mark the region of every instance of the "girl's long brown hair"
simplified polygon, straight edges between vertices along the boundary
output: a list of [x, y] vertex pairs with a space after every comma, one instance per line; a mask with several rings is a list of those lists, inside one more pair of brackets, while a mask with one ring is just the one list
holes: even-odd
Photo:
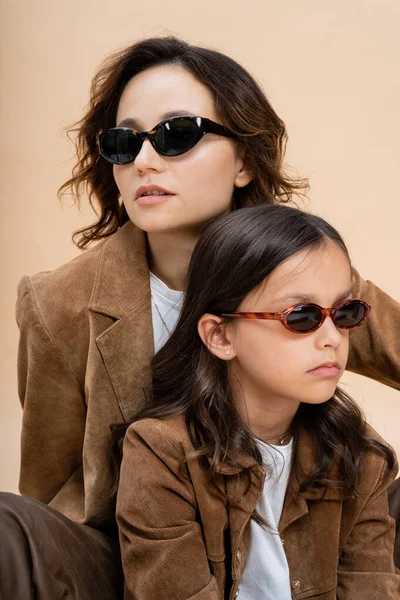
[[129, 219], [119, 199], [119, 192], [113, 177], [113, 166], [99, 155], [98, 135], [101, 131], [116, 126], [116, 116], [121, 95], [128, 81], [139, 73], [154, 66], [171, 64], [181, 66], [190, 72], [211, 91], [218, 114], [223, 124], [239, 135], [239, 141], [245, 149], [246, 160], [254, 175], [253, 180], [245, 187], [234, 190], [233, 209], [268, 202], [284, 202], [290, 200], [294, 192], [301, 193], [307, 189], [306, 181], [290, 177], [284, 173], [283, 162], [287, 137], [285, 126], [272, 107], [261, 88], [246, 70], [234, 60], [219, 52], [210, 49], [194, 46], [174, 37], [146, 39], [111, 55], [105, 60], [92, 81], [89, 104], [86, 113], [70, 132], [75, 134], [77, 162], [71, 178], [60, 187], [59, 196], [71, 192], [78, 204], [83, 192], [87, 193], [91, 204], [98, 214], [98, 222], [75, 233], [74, 241], [82, 249], [93, 241], [111, 235]]
[[[265, 205], [236, 211], [215, 221], [201, 235], [193, 253], [189, 269], [187, 292], [179, 321], [169, 340], [152, 360], [153, 382], [147, 405], [135, 420], [148, 417], [163, 419], [175, 415], [185, 415], [189, 434], [200, 459], [205, 461], [213, 474], [221, 461], [234, 465], [237, 453], [253, 456], [261, 464], [261, 457], [253, 437], [236, 412], [230, 388], [229, 363], [221, 360], [208, 351], [198, 335], [197, 324], [202, 315], [208, 313], [219, 315], [235, 311], [245, 297], [263, 283], [276, 267], [301, 250], [323, 247], [330, 239], [348, 255], [345, 244], [337, 231], [320, 217], [284, 205]], [[325, 487], [329, 485], [344, 490], [356, 491], [359, 474], [365, 452], [371, 448], [386, 455], [389, 469], [393, 467], [394, 455], [390, 448], [366, 435], [366, 423], [358, 405], [346, 394], [338, 388], [333, 397], [326, 402], [318, 405], [301, 404], [293, 424], [295, 443], [301, 427], [310, 433], [314, 443], [315, 463], [313, 472], [307, 473], [304, 487]], [[121, 438], [129, 424], [124, 424], [114, 431], [115, 439]], [[294, 469], [300, 469], [294, 452]]]

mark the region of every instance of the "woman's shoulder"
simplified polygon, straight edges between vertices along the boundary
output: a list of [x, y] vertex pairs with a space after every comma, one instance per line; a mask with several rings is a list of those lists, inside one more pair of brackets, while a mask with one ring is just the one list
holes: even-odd
[[80, 304], [84, 303], [88, 303], [96, 271], [96, 267], [105, 241], [101, 243], [52, 271], [43, 271], [30, 276], [25, 275], [19, 282], [17, 293], [19, 302], [25, 301], [23, 300], [32, 293], [35, 297], [36, 301], [40, 304], [44, 301], [57, 300], [57, 304], [67, 303], [71, 304], [71, 299], [81, 299]]
[[52, 271], [41, 272], [31, 276], [26, 276], [21, 279], [18, 286], [17, 313], [19, 306], [23, 306], [33, 300], [39, 311], [51, 319], [61, 317], [65, 311], [74, 318], [81, 313], [87, 313], [88, 306], [96, 291], [110, 295], [115, 294], [117, 286], [122, 281], [134, 291], [135, 284], [143, 282], [144, 271], [148, 270], [144, 234], [129, 221], [114, 234], [102, 241], [72, 260]]
[[80, 295], [84, 297], [89, 297], [100, 266], [108, 269], [113, 268], [121, 272], [128, 269], [129, 261], [137, 260], [144, 242], [144, 234], [129, 221], [115, 233], [101, 241], [88, 250], [52, 271], [40, 272], [32, 276], [26, 276], [21, 279], [18, 289], [19, 298], [25, 294], [31, 286], [37, 296], [48, 296], [48, 294], [55, 294], [61, 297], [68, 293], [66, 300], [72, 296]]

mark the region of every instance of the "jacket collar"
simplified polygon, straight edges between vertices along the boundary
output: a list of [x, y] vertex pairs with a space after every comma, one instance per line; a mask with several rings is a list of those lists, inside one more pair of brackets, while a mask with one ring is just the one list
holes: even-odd
[[[315, 452], [313, 440], [309, 433], [301, 429], [299, 433], [297, 448], [299, 463], [299, 473], [293, 473], [292, 488], [294, 494], [297, 494], [306, 500], [342, 500], [354, 497], [352, 493], [335, 489], [331, 487], [306, 489], [305, 491], [299, 491], [305, 481], [307, 476], [312, 472], [315, 462]], [[332, 475], [334, 476], [336, 472], [336, 466], [333, 466]]]
[[150, 297], [149, 276], [149, 269], [147, 255], [146, 237], [144, 232], [137, 228], [132, 222], [128, 221], [114, 234], [101, 243], [100, 253], [92, 293], [89, 304], [89, 310], [109, 316], [116, 319], [120, 319], [136, 308]]
[[[311, 489], [300, 492], [300, 488], [305, 481], [307, 476], [312, 470], [315, 462], [314, 457], [313, 442], [311, 436], [304, 430], [300, 428], [296, 449], [299, 467], [298, 472], [293, 474], [290, 488], [294, 497], [299, 496], [305, 500], [341, 500], [354, 497], [353, 493], [337, 490], [332, 487], [316, 489]], [[237, 454], [234, 458], [237, 465], [231, 465], [223, 462], [217, 469], [219, 473], [226, 475], [235, 475], [246, 469], [251, 469], [258, 466], [257, 462], [254, 458], [244, 454]]]

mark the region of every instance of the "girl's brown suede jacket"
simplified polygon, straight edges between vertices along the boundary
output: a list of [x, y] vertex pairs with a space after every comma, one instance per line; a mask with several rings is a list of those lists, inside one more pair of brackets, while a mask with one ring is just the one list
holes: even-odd
[[[18, 289], [17, 318], [20, 329], [18, 368], [19, 394], [23, 408], [22, 449], [20, 488], [21, 493], [49, 504], [73, 520], [86, 523], [102, 529], [114, 523], [114, 502], [110, 499], [114, 476], [109, 445], [111, 424], [131, 420], [143, 404], [145, 391], [150, 385], [150, 361], [154, 353], [148, 268], [145, 235], [129, 221], [115, 234], [69, 263], [54, 271], [23, 278]], [[362, 298], [373, 307], [366, 325], [352, 332], [348, 369], [400, 389], [400, 305], [371, 283], [364, 280], [354, 271], [354, 296]]]
[[[239, 468], [221, 464], [217, 476], [211, 481], [206, 468], [193, 456], [194, 449], [188, 436], [184, 416], [177, 416], [166, 420], [145, 419], [130, 425], [124, 442], [117, 510], [127, 600], [234, 600], [238, 591], [246, 560], [250, 536], [250, 519], [261, 494], [266, 473], [250, 456], [238, 457]], [[393, 558], [395, 523], [388, 515], [387, 488], [398, 470], [388, 473], [386, 459], [382, 453], [372, 450], [366, 454], [356, 496], [339, 492], [332, 488], [297, 492], [304, 479], [293, 478], [292, 492], [287, 491], [279, 527], [279, 531], [289, 565], [291, 591], [293, 599], [334, 600], [398, 600], [400, 596], [400, 575], [396, 573]], [[314, 464], [312, 440], [305, 432], [300, 432], [296, 448], [302, 469], [308, 475]], [[368, 428], [368, 435], [383, 441], [372, 429]]]

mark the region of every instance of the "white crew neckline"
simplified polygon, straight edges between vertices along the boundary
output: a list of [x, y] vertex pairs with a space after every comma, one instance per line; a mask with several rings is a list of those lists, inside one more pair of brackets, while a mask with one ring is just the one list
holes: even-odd
[[182, 299], [184, 295], [184, 291], [173, 290], [170, 288], [160, 279], [151, 272], [150, 273], [150, 287], [153, 293], [155, 293], [160, 296], [169, 303], [174, 304], [174, 305]]

